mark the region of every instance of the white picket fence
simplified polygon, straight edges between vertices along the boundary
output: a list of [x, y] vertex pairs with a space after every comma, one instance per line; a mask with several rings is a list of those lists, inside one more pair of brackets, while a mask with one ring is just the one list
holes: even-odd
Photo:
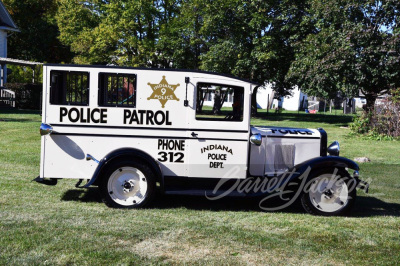
[[12, 91], [4, 88], [0, 88], [0, 102], [1, 102], [5, 105], [7, 105], [11, 107], [15, 107], [15, 92]]

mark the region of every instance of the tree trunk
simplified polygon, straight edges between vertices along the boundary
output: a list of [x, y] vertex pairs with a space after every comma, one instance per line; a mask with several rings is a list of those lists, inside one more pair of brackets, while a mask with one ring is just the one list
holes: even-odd
[[365, 94], [366, 102], [367, 102], [366, 104], [365, 111], [368, 113], [370, 113], [374, 111], [375, 103], [377, 96], [376, 94]]
[[271, 109], [273, 101], [274, 101], [275, 93], [275, 91], [272, 91], [271, 95], [268, 102], [268, 108]]
[[251, 113], [253, 117], [256, 117], [257, 115], [257, 93], [259, 86], [258, 86], [254, 88], [251, 99]]
[[221, 103], [221, 92], [217, 90], [215, 90], [214, 97], [213, 113], [214, 115], [216, 114], [220, 114], [221, 112], [220, 110], [222, 106]]

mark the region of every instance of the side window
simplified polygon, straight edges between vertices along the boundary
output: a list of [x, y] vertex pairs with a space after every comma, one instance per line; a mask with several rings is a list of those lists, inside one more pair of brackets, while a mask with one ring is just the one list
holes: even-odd
[[89, 101], [89, 72], [63, 71], [50, 71], [50, 79], [51, 83], [50, 88], [50, 103], [60, 105], [88, 105]]
[[196, 120], [227, 121], [243, 121], [244, 88], [221, 84], [207, 83], [197, 83], [196, 108]]
[[99, 106], [123, 106], [136, 107], [136, 75], [132, 74], [125, 74], [103, 73], [99, 73]]

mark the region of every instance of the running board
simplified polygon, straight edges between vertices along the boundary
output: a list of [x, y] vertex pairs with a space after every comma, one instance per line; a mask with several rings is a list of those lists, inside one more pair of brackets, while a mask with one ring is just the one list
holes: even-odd
[[183, 195], [202, 196], [206, 196], [211, 198], [220, 196], [224, 194], [225, 193], [227, 193], [226, 197], [227, 196], [232, 197], [243, 197], [250, 196], [249, 194], [236, 192], [237, 191], [233, 191], [229, 193], [226, 192], [228, 191], [220, 191], [220, 190], [214, 193], [214, 191], [212, 190], [195, 190], [191, 189], [193, 190], [173, 190], [165, 191], [164, 194], [169, 195]]

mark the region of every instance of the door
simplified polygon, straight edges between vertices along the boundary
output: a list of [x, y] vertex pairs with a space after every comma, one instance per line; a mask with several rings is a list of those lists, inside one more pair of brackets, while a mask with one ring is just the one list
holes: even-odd
[[198, 78], [190, 80], [193, 87], [195, 96], [192, 111], [189, 115], [188, 146], [187, 152], [189, 161], [188, 176], [196, 178], [237, 178], [242, 179], [246, 177], [247, 171], [249, 141], [250, 97], [250, 84], [243, 82], [235, 82], [235, 80], [207, 80]]

